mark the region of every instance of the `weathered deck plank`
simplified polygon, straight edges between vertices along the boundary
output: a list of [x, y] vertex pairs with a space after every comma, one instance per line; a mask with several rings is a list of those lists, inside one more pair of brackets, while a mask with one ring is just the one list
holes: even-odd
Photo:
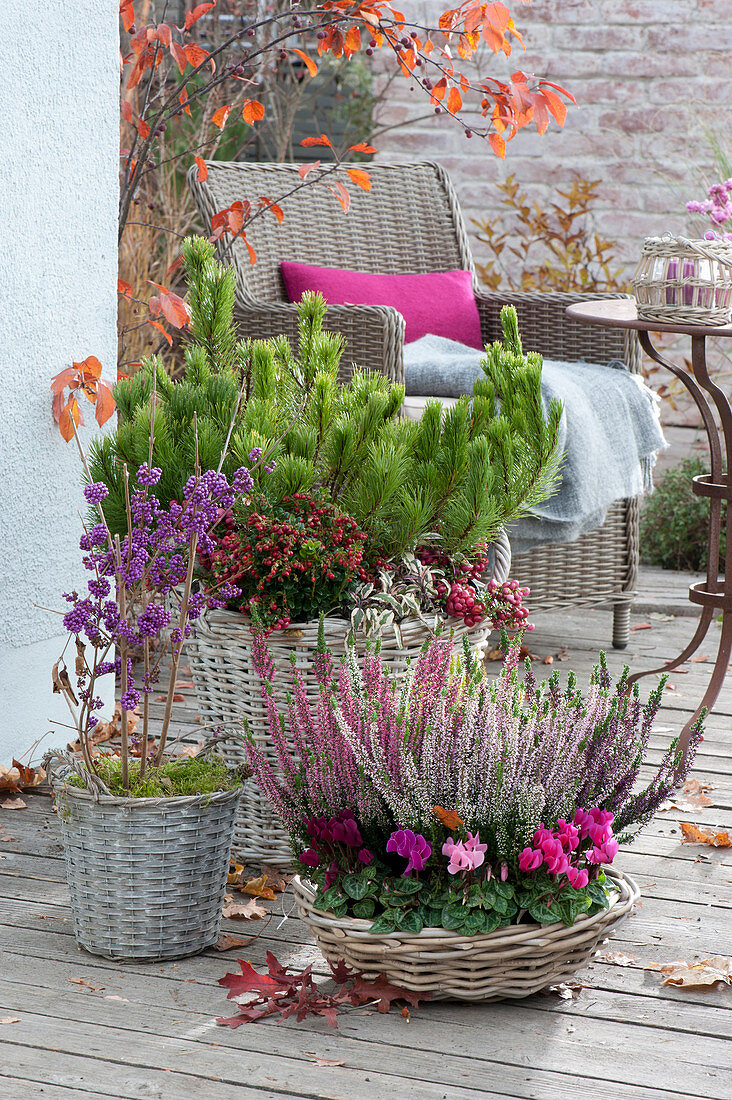
[[[0, 1025], [0, 1097], [4, 1100], [93, 1100], [179, 1100], [370, 1099], [379, 1094], [398, 1100], [472, 1100], [477, 1097], [566, 1100], [580, 1093], [588, 1100], [638, 1100], [727, 1099], [732, 1065], [732, 989], [686, 990], [661, 985], [659, 973], [648, 964], [731, 953], [732, 861], [729, 851], [680, 844], [679, 821], [729, 828], [732, 805], [732, 681], [724, 689], [697, 758], [695, 775], [709, 784], [713, 805], [703, 810], [663, 812], [618, 861], [641, 883], [644, 904], [603, 951], [627, 954], [635, 961], [624, 968], [600, 958], [578, 976], [583, 988], [571, 1002], [550, 993], [521, 1002], [479, 1006], [426, 1004], [410, 1020], [375, 1013], [343, 1015], [338, 1033], [321, 1022], [246, 1025], [234, 1032], [215, 1027], [215, 1017], [228, 1009], [217, 979], [235, 966], [236, 951], [161, 965], [118, 964], [80, 952], [74, 942], [56, 823], [45, 799], [31, 796], [28, 811], [0, 813], [0, 853], [0, 1014], [21, 1017], [18, 1024]], [[572, 660], [545, 666], [547, 674], [573, 667], [582, 682], [607, 640], [610, 616], [604, 611], [548, 617], [532, 638], [532, 649], [542, 658], [568, 649]], [[292, 917], [282, 924], [281, 899], [266, 922], [227, 923], [227, 931], [258, 937], [240, 953], [259, 966], [270, 948], [285, 962], [316, 960], [315, 973], [326, 974], [301, 922]], [[625, 653], [607, 652], [611, 669], [651, 667], [682, 648], [694, 628], [691, 620], [644, 614], [652, 628], [634, 632]], [[655, 761], [694, 708], [712, 667], [699, 661], [671, 679], [677, 690], [665, 692], [660, 732], [652, 737], [649, 758]], [[179, 710], [186, 729], [196, 735], [195, 711], [190, 695]], [[657, 580], [655, 593], [668, 607], [672, 598]], [[343, 1063], [319, 1068], [316, 1057]], [[77, 986], [68, 979], [83, 978], [90, 986]], [[640, 682], [646, 693], [654, 680]]]

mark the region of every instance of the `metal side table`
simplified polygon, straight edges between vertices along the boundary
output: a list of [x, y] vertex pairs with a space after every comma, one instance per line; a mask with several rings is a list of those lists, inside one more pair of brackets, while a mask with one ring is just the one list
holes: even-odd
[[[630, 676], [631, 683], [643, 676], [671, 671], [689, 659], [702, 643], [716, 612], [722, 611], [722, 629], [715, 665], [706, 691], [694, 714], [682, 730], [679, 745], [686, 752], [691, 729], [703, 708], [710, 710], [718, 698], [728, 667], [732, 650], [732, 506], [727, 508], [726, 528], [727, 538], [724, 574], [720, 577], [718, 571], [722, 500], [732, 500], [729, 472], [732, 468], [732, 408], [727, 396], [710, 376], [707, 368], [705, 343], [707, 337], [732, 338], [732, 326], [674, 325], [638, 319], [634, 298], [583, 302], [568, 307], [566, 314], [575, 320], [603, 326], [637, 330], [641, 346], [649, 357], [671, 372], [691, 394], [701, 414], [709, 442], [712, 473], [693, 478], [693, 492], [710, 498], [707, 581], [690, 586], [689, 599], [703, 608], [693, 639], [678, 657], [656, 668]], [[652, 344], [651, 333], [659, 331], [688, 335], [691, 339], [692, 373], [665, 360]], [[718, 428], [714, 415], [715, 409], [720, 423]]]

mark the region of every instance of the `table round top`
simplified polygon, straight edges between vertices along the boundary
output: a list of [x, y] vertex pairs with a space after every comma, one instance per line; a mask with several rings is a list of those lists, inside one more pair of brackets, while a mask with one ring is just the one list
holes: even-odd
[[569, 306], [566, 311], [568, 317], [578, 321], [612, 327], [637, 330], [674, 332], [697, 336], [732, 337], [732, 324], [714, 326], [682, 324], [670, 324], [638, 318], [635, 298], [617, 298], [615, 299], [600, 299], [577, 303]]

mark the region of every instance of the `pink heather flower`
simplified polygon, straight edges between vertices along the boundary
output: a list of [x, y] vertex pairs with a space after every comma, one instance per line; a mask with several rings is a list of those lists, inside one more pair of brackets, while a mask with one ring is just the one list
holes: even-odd
[[566, 872], [567, 876], [572, 887], [576, 889], [580, 889], [588, 885], [589, 880], [589, 876], [586, 869], [579, 870], [575, 867], [569, 866]]
[[409, 829], [400, 829], [393, 832], [387, 842], [386, 852], [395, 852], [409, 861], [403, 873], [408, 876], [412, 870], [419, 871], [423, 869], [432, 852], [431, 846], [421, 834], [415, 834]]
[[540, 867], [543, 861], [543, 852], [527, 847], [520, 853], [519, 860], [519, 869], [524, 872], [536, 870]]
[[314, 849], [310, 848], [301, 853], [299, 857], [300, 862], [310, 867], [317, 867], [320, 862], [320, 856]]

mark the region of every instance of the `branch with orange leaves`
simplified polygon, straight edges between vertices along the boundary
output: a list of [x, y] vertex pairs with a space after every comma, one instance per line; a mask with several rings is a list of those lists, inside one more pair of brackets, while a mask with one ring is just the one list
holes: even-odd
[[100, 428], [112, 416], [116, 407], [110, 383], [101, 378], [102, 366], [98, 358], [91, 355], [81, 362], [76, 362], [52, 378], [51, 387], [53, 394], [52, 412], [64, 440], [68, 442], [74, 437], [76, 427], [85, 423], [79, 404], [81, 393], [94, 407], [96, 420]]

